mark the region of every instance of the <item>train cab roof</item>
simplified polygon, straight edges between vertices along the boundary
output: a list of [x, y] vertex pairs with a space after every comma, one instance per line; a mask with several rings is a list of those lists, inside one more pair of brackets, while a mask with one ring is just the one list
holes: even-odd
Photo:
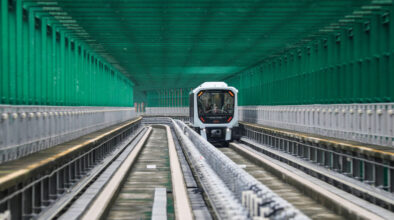
[[192, 91], [191, 93], [195, 93], [203, 89], [230, 89], [236, 91], [234, 92], [238, 92], [238, 90], [233, 87], [229, 87], [227, 83], [223, 82], [204, 82]]

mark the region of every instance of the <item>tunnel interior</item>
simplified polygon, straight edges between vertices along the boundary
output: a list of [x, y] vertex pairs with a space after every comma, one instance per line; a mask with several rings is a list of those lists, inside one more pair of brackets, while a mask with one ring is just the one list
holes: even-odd
[[187, 95], [191, 89], [206, 81], [224, 81], [240, 90], [239, 104], [244, 106], [255, 105], [279, 105], [393, 102], [394, 90], [390, 84], [393, 80], [393, 6], [391, 0], [345, 0], [341, 1], [323, 0], [241, 1], [237, 0], [185, 1], [180, 0], [160, 1], [122, 0], [108, 1], [86, 0], [82, 1], [62, 0], [22, 1], [6, 0], [1, 2], [1, 90], [0, 104], [90, 106], [133, 106], [134, 101], [150, 107], [180, 107], [189, 105]]
[[[85, 192], [103, 208], [96, 208], [82, 196], [80, 201], [94, 213], [109, 211], [101, 206], [106, 203], [86, 188], [93, 187], [97, 193], [106, 192], [92, 183], [114, 187], [111, 192], [119, 191], [119, 186], [99, 179], [104, 176], [122, 183], [124, 179], [114, 178], [112, 171], [129, 171], [148, 137], [155, 137], [154, 151], [146, 153], [169, 165], [167, 153], [180, 156], [181, 167], [193, 184], [181, 188], [201, 197], [195, 205], [205, 204], [206, 199], [221, 199], [221, 205], [205, 207], [217, 212], [226, 211], [222, 218], [253, 218], [252, 211], [265, 219], [303, 219], [302, 214], [280, 197], [275, 197], [243, 171], [250, 166], [235, 157], [236, 163], [230, 159], [233, 150], [266, 167], [286, 165], [275, 171], [281, 179], [299, 186], [302, 194], [317, 193], [313, 197], [347, 218], [394, 219], [394, 96], [394, 0], [0, 0], [0, 219], [32, 219], [51, 219], [47, 215], [55, 216], [53, 208], [61, 204], [56, 218]], [[139, 171], [143, 187], [150, 184], [149, 180], [160, 176]], [[173, 194], [168, 180], [159, 191], [161, 195]], [[157, 169], [150, 157], [141, 167], [145, 169]], [[304, 206], [318, 212], [329, 219], [313, 202]], [[181, 209], [171, 208], [176, 194], [169, 196], [170, 213]], [[287, 191], [275, 180], [272, 184], [288, 195]], [[74, 202], [75, 208], [83, 211], [82, 203]], [[126, 211], [131, 207], [138, 209], [143, 206], [127, 204]], [[328, 185], [322, 191], [313, 185]], [[317, 177], [321, 183], [305, 181]], [[302, 200], [298, 194], [292, 204]], [[327, 191], [339, 193], [330, 197]], [[146, 199], [143, 192], [138, 199]], [[146, 211], [151, 205], [143, 205]], [[158, 164], [158, 169], [167, 169]]]

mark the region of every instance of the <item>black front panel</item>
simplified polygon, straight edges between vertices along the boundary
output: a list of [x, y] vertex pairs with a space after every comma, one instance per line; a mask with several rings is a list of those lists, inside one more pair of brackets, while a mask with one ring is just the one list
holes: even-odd
[[226, 128], [206, 128], [206, 132], [208, 141], [211, 142], [220, 142], [225, 140]]

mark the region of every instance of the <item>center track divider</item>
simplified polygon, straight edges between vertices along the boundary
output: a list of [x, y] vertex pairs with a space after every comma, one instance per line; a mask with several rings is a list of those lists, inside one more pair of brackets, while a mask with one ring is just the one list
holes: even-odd
[[202, 186], [216, 214], [217, 218], [222, 219], [310, 219], [285, 200], [273, 192], [246, 172], [198, 134], [181, 121], [176, 121], [172, 121], [173, 127], [185, 150], [185, 154], [191, 163]]
[[104, 216], [105, 212], [110, 205], [112, 199], [121, 185], [124, 178], [130, 169], [149, 136], [151, 133], [152, 129], [150, 126], [147, 131], [135, 147], [131, 153], [126, 159], [113, 176], [111, 180], [108, 182], [106, 186], [97, 197], [96, 199], [86, 212], [84, 214], [81, 219], [85, 220], [98, 219], [102, 218]]
[[185, 156], [189, 162], [190, 166], [194, 172], [197, 181], [202, 187], [212, 210], [217, 219], [224, 219], [237, 218], [241, 219], [247, 216], [247, 212], [237, 200], [225, 184], [213, 170], [188, 137], [188, 136], [183, 133], [183, 129], [174, 121], [172, 121], [174, 130], [179, 140], [184, 151]]

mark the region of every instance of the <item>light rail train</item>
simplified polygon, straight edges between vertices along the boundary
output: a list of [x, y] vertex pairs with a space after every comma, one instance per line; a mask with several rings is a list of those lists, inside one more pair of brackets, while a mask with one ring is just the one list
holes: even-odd
[[205, 82], [190, 92], [189, 96], [190, 122], [195, 131], [210, 142], [214, 144], [225, 144], [240, 137], [238, 126], [238, 91], [236, 88], [229, 86], [223, 82]]

